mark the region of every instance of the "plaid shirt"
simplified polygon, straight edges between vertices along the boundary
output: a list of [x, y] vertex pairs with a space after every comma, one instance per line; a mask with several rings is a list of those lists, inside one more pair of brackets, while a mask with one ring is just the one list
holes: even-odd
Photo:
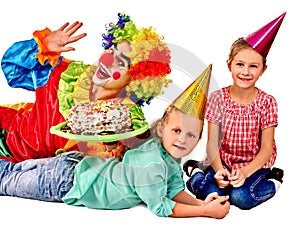
[[[250, 104], [237, 104], [230, 98], [229, 87], [225, 87], [212, 93], [207, 103], [206, 110], [206, 119], [211, 122], [220, 126], [220, 136], [219, 149], [221, 158], [226, 165], [231, 169], [241, 168], [245, 166], [253, 160], [260, 150], [261, 131], [272, 126], [277, 126], [278, 122], [278, 112], [277, 103], [274, 97], [258, 89], [258, 95], [254, 101]], [[277, 152], [275, 140], [274, 139], [273, 148], [273, 152], [271, 157], [267, 163], [262, 168], [270, 168], [274, 163], [276, 158]]]

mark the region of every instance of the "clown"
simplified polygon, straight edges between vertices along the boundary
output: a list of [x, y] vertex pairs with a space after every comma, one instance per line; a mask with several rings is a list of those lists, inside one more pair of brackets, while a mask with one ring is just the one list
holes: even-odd
[[137, 129], [146, 123], [141, 107], [145, 104], [150, 104], [151, 100], [161, 94], [170, 81], [165, 76], [171, 72], [170, 65], [170, 52], [167, 45], [162, 41], [163, 37], [157, 34], [153, 28], [137, 28], [128, 15], [119, 12], [117, 24], [111, 23], [106, 27], [106, 33], [102, 35], [104, 51], [100, 58], [97, 66], [85, 64], [81, 62], [69, 60], [62, 57], [60, 53], [75, 50], [66, 44], [75, 42], [85, 37], [85, 33], [74, 36], [75, 31], [76, 33], [83, 23], [76, 22], [71, 25], [67, 23], [55, 31], [51, 31], [47, 28], [33, 33], [33, 39], [15, 43], [7, 50], [2, 59], [1, 64], [3, 71], [10, 86], [35, 91], [36, 99], [34, 103], [25, 103], [13, 105], [0, 105], [0, 131], [1, 136], [0, 151], [0, 157], [12, 161], [22, 161], [26, 159], [47, 157], [54, 156], [59, 149], [73, 150], [79, 147], [65, 138], [50, 133], [50, 128], [65, 121], [73, 105], [84, 104], [99, 100], [104, 100], [108, 101], [116, 99], [130, 105], [133, 117], [133, 129]]

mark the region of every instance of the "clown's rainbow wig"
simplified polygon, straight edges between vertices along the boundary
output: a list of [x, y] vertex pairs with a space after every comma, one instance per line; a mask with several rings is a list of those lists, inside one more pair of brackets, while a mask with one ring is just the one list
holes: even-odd
[[113, 45], [125, 41], [129, 42], [132, 50], [127, 55], [131, 60], [130, 68], [128, 72], [132, 76], [131, 81], [126, 88], [127, 95], [136, 103], [142, 105], [146, 102], [148, 105], [152, 99], [157, 96], [163, 94], [163, 88], [167, 87], [171, 80], [165, 77], [171, 72], [170, 65], [170, 51], [167, 45], [163, 41], [164, 37], [157, 34], [154, 28], [151, 27], [138, 29], [128, 16], [123, 13], [118, 13], [118, 21], [116, 24], [110, 23], [106, 28], [107, 33], [102, 35], [103, 41], [102, 46], [106, 49], [110, 48]]

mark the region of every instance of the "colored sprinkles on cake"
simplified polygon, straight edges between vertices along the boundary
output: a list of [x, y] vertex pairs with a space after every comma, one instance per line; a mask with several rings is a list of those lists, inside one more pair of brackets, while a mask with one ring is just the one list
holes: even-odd
[[128, 106], [121, 103], [116, 100], [107, 101], [103, 100], [99, 100], [95, 102], [85, 103], [79, 104], [71, 107], [70, 112], [68, 116], [68, 121], [67, 126], [71, 129], [71, 133], [75, 134], [88, 135], [96, 135], [117, 134], [132, 131], [132, 125], [130, 117], [130, 110]]

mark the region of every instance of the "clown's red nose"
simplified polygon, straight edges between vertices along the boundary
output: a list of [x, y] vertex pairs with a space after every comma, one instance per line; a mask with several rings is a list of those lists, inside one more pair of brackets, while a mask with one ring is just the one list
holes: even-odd
[[113, 64], [114, 60], [114, 58], [112, 54], [108, 53], [103, 53], [105, 54], [102, 54], [100, 58], [100, 62], [106, 66], [111, 66]]

